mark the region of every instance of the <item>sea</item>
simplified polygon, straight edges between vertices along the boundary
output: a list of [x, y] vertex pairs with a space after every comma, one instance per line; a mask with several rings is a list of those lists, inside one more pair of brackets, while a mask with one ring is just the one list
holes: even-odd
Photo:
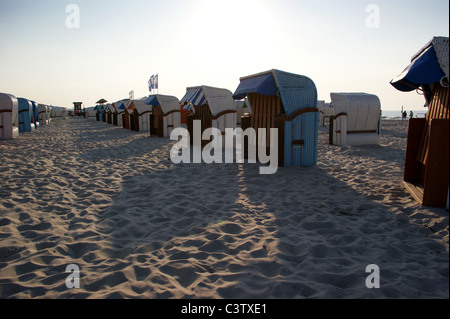
[[[402, 119], [402, 115], [400, 110], [396, 111], [394, 110], [382, 110], [382, 117], [383, 119], [400, 120]], [[413, 117], [416, 118], [424, 118], [426, 114], [426, 110], [428, 110], [424, 108], [424, 110], [412, 110], [413, 112]], [[407, 117], [409, 120], [410, 110], [406, 110], [407, 112]]]

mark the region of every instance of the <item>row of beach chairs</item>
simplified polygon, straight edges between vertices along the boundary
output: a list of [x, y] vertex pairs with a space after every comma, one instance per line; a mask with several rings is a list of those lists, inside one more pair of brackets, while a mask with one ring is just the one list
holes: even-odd
[[50, 106], [43, 104], [39, 104], [34, 101], [24, 98], [16, 98], [14, 95], [5, 93], [0, 93], [0, 140], [4, 140], [17, 138], [20, 133], [35, 131], [40, 125], [47, 125], [55, 118], [67, 118], [67, 110], [63, 107]]
[[[233, 94], [228, 89], [205, 86], [188, 87], [185, 94], [180, 101], [176, 97], [158, 94], [135, 100], [123, 100], [113, 103], [85, 109], [85, 117], [95, 117], [99, 121], [137, 131], [144, 131], [160, 137], [168, 137], [173, 129], [181, 126], [182, 112], [187, 109], [190, 111], [185, 122], [190, 133], [192, 144], [193, 128], [193, 121], [200, 120], [202, 130], [212, 127], [218, 128], [223, 136], [226, 128], [236, 128], [239, 122], [242, 129], [253, 128], [256, 132], [260, 128], [266, 129], [267, 135], [265, 141], [259, 140], [257, 134], [249, 142], [258, 148], [265, 144], [269, 152], [270, 144], [270, 128], [279, 128], [278, 153], [280, 166], [314, 166], [317, 162], [318, 129], [320, 117], [320, 103], [317, 99], [317, 90], [313, 81], [305, 76], [273, 69], [268, 71], [240, 78], [240, 84]], [[340, 145], [378, 144], [380, 139], [381, 103], [376, 95], [364, 93], [331, 93], [334, 112], [330, 121], [330, 143]], [[240, 109], [244, 103], [248, 112], [244, 114]]]

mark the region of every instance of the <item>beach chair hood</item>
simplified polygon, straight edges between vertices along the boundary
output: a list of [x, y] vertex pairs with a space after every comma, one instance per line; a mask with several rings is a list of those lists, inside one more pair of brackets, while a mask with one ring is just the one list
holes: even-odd
[[180, 110], [180, 102], [178, 98], [174, 96], [157, 94], [149, 96], [145, 102], [149, 105], [156, 107], [157, 106], [161, 106], [161, 108], [164, 114], [166, 114], [173, 111], [177, 111]]
[[182, 98], [181, 103], [191, 103], [195, 106], [199, 106], [205, 104], [206, 101], [210, 109], [212, 115], [215, 116], [225, 111], [235, 110], [235, 106], [233, 98], [232, 92], [226, 89], [218, 88], [207, 86], [199, 86], [197, 87], [193, 87], [187, 88], [187, 91], [184, 97]]
[[308, 77], [283, 71], [272, 69], [272, 70], [245, 77], [240, 79], [240, 83], [233, 96], [234, 99], [238, 100], [242, 99], [251, 93], [257, 93], [268, 96], [275, 95], [279, 95], [282, 101], [284, 110], [287, 115], [290, 116], [300, 109], [307, 108], [315, 108], [317, 105], [317, 90], [313, 81]]
[[449, 37], [434, 37], [431, 41], [426, 44], [422, 49], [411, 58], [411, 63], [403, 71], [403, 72], [391, 80], [390, 84], [399, 91], [408, 92], [416, 89], [423, 85], [429, 85], [440, 81], [445, 77], [449, 79]]
[[379, 125], [381, 106], [378, 96], [366, 93], [330, 93], [331, 98], [336, 114], [346, 113], [347, 117], [347, 130], [351, 131], [366, 130], [379, 130]]

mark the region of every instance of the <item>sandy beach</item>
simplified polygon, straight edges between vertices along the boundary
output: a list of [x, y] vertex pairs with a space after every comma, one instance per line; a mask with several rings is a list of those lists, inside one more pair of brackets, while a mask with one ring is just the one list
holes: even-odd
[[[319, 136], [318, 166], [305, 168], [294, 167], [280, 168], [275, 175], [259, 175], [259, 164], [173, 164], [168, 157], [173, 141], [127, 130], [90, 119], [71, 118], [58, 120], [33, 132], [21, 134], [18, 139], [0, 142], [0, 298], [287, 298], [449, 298], [449, 210], [419, 206], [403, 187], [402, 182], [408, 125], [406, 121], [383, 121], [381, 145], [345, 147], [328, 145], [327, 128], [321, 128]], [[380, 270], [380, 288], [366, 288], [366, 266], [376, 264]], [[80, 289], [66, 287], [66, 266], [76, 264], [80, 271]]]

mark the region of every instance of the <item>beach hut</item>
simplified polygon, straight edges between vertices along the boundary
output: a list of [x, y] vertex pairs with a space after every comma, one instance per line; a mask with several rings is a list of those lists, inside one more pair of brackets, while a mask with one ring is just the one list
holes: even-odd
[[[201, 120], [201, 132], [208, 128], [218, 128], [223, 136], [225, 133], [225, 128], [236, 128], [236, 113], [234, 101], [232, 96], [232, 92], [226, 89], [207, 86], [203, 85], [204, 86], [188, 87], [185, 95], [179, 102], [184, 105], [190, 103], [194, 107], [193, 114], [187, 116], [187, 125], [190, 136], [192, 145], [193, 139], [193, 120]], [[202, 141], [202, 146], [206, 145], [210, 141]]]
[[330, 93], [335, 115], [330, 117], [329, 136], [329, 142], [334, 145], [347, 146], [375, 144], [379, 144], [381, 133], [381, 104], [379, 99], [376, 95], [364, 93]]
[[74, 116], [81, 116], [83, 115], [82, 108], [83, 102], [73, 102], [74, 106]]
[[4, 93], [0, 93], [0, 140], [3, 140], [17, 138], [19, 135], [19, 126], [18, 107], [18, 103], [17, 98], [13, 95]]
[[391, 85], [398, 90], [404, 92], [417, 91], [424, 96], [428, 110], [425, 118], [413, 118], [409, 120], [404, 177], [403, 181], [406, 188], [415, 199], [424, 206], [441, 207], [448, 207], [449, 179], [449, 48], [449, 37], [435, 37], [413, 56], [410, 63], [398, 76], [391, 80]]
[[49, 125], [50, 121], [50, 110], [49, 106], [42, 104], [38, 104], [39, 121], [40, 125]]
[[152, 107], [151, 121], [150, 126], [150, 131], [151, 135], [155, 135], [159, 137], [169, 137], [173, 129], [176, 128], [181, 127], [181, 117], [182, 115], [180, 107], [180, 102], [178, 98], [174, 96], [157, 94], [155, 95], [151, 95], [147, 98], [146, 103]]
[[129, 110], [130, 118], [130, 129], [139, 132], [150, 132], [150, 120], [152, 111], [152, 107], [146, 103], [146, 98], [136, 100], [131, 100], [127, 106], [127, 110]]
[[[237, 101], [247, 97], [252, 112], [246, 125], [243, 120], [241, 126], [244, 130], [248, 125], [256, 130], [261, 127], [267, 129], [266, 146], [270, 148], [270, 128], [278, 128], [278, 158], [279, 166], [315, 166], [317, 161], [318, 127], [317, 91], [314, 82], [308, 77], [274, 69], [268, 71], [240, 78], [240, 83], [233, 96]], [[261, 141], [256, 137], [248, 143], [261, 147]]]
[[36, 128], [33, 122], [34, 118], [33, 107], [32, 102], [27, 99], [21, 98], [17, 98], [18, 103], [19, 121], [19, 133], [32, 131]]

